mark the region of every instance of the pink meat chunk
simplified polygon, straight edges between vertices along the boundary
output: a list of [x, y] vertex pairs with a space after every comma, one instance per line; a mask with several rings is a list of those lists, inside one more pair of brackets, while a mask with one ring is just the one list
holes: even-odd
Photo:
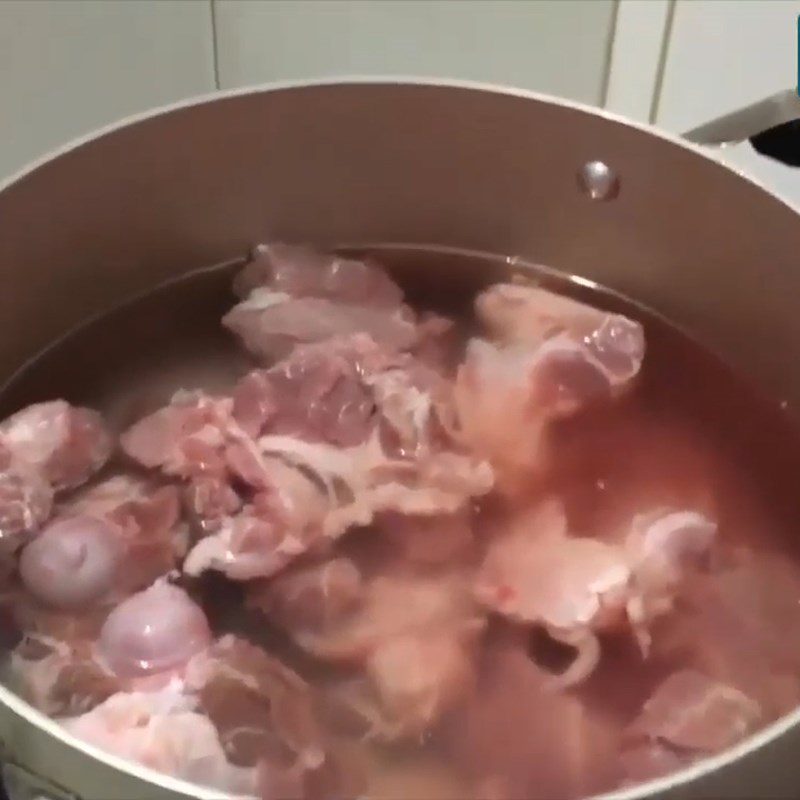
[[250, 262], [242, 270], [234, 281], [234, 290], [239, 297], [245, 298], [256, 288], [265, 287], [297, 297], [322, 297], [350, 303], [356, 303], [391, 308], [399, 306], [403, 299], [402, 291], [380, 267], [369, 261], [346, 258], [331, 254], [321, 253], [308, 247], [276, 243], [257, 247]]
[[227, 760], [217, 732], [210, 720], [195, 709], [193, 700], [183, 695], [171, 685], [158, 692], [118, 692], [87, 713], [60, 720], [63, 726], [70, 733], [108, 752], [169, 775], [234, 794], [252, 794], [256, 789], [256, 770], [234, 766]]
[[404, 308], [393, 310], [342, 303], [323, 298], [309, 297], [294, 298], [288, 295], [257, 288], [247, 299], [236, 306], [222, 318], [222, 323], [239, 338], [246, 349], [257, 358], [269, 361], [288, 352], [296, 344], [317, 342], [336, 337], [360, 333], [369, 334], [375, 341], [389, 349], [401, 351], [410, 348], [417, 340], [417, 332], [412, 315]]
[[123, 549], [123, 568], [117, 572], [116, 594], [122, 596], [144, 588], [178, 566], [187, 546], [186, 533], [180, 523], [180, 500], [177, 488], [125, 475], [118, 475], [86, 489], [74, 497], [59, 510], [58, 518], [75, 517], [90, 518], [101, 521], [112, 528]]
[[736, 743], [759, 727], [763, 721], [763, 712], [758, 703], [736, 688], [712, 679], [695, 670], [683, 669], [672, 674], [661, 683], [645, 703], [641, 713], [626, 733], [627, 743], [622, 755], [622, 763], [631, 778], [640, 779], [655, 777], [673, 769], [690, 764], [700, 758], [718, 753]]
[[112, 449], [112, 438], [100, 415], [90, 409], [72, 406], [62, 399], [30, 406], [16, 413], [0, 424], [0, 443], [11, 456], [12, 464], [37, 473], [56, 490], [72, 488], [83, 483], [103, 466], [109, 457]]
[[[469, 579], [464, 575], [451, 572], [431, 577], [419, 577], [407, 575], [378, 575], [366, 583], [361, 591], [359, 600], [348, 613], [339, 613], [326, 625], [309, 625], [298, 619], [285, 620], [289, 633], [300, 646], [319, 658], [328, 660], [361, 663], [385, 642], [405, 635], [435, 636], [445, 633], [463, 641], [472, 641], [483, 629], [485, 620], [471, 596]], [[263, 589], [255, 589], [250, 599], [251, 605], [260, 608], [264, 597]]]
[[[388, 511], [417, 515], [451, 514], [490, 489], [494, 478], [488, 465], [463, 452], [453, 438], [447, 381], [408, 355], [388, 355], [367, 337], [358, 336], [333, 349], [334, 365], [331, 370], [318, 349], [303, 350], [278, 367], [279, 381], [272, 383], [272, 371], [252, 374], [240, 384], [237, 399], [211, 398], [201, 393], [177, 395], [171, 404], [135, 424], [120, 438], [124, 451], [141, 464], [190, 481], [190, 503], [203, 502], [206, 487], [212, 500], [209, 510], [197, 509], [205, 536], [192, 547], [183, 569], [192, 576], [213, 568], [238, 581], [277, 573], [298, 556], [339, 537], [355, 526], [369, 525], [377, 513]], [[273, 391], [288, 374], [296, 375], [312, 395], [330, 385], [330, 375], [340, 372], [353, 379], [342, 393], [328, 394], [317, 417], [310, 406], [292, 405], [284, 384], [282, 401]], [[330, 425], [328, 439], [335, 441], [360, 440], [348, 448], [316, 438]], [[335, 360], [345, 353], [350, 360], [340, 370]], [[252, 396], [269, 385], [266, 401]], [[255, 439], [249, 432], [261, 427], [267, 432]], [[375, 421], [365, 419], [367, 407], [374, 408]], [[271, 427], [292, 430], [292, 434], [270, 432]], [[266, 421], [257, 409], [271, 408]]]
[[57, 520], [50, 524], [22, 551], [19, 561], [19, 572], [25, 588], [39, 601], [49, 606], [61, 609], [82, 608], [110, 596], [117, 587], [124, 558], [124, 545], [115, 528], [100, 519], [87, 516], [74, 516]]
[[322, 441], [341, 446], [350, 446], [363, 442], [374, 427], [375, 402], [372, 392], [362, 379], [362, 361], [378, 358], [380, 352], [369, 336], [357, 335], [349, 338], [296, 348], [288, 358], [268, 370], [257, 370], [244, 377], [233, 391], [234, 415], [246, 432], [255, 437], [263, 433], [294, 435], [308, 441]]
[[248, 589], [248, 605], [262, 611], [267, 617], [289, 629], [296, 627], [323, 630], [354, 611], [364, 600], [363, 578], [360, 571], [353, 561], [344, 557], [338, 557], [315, 565], [291, 568], [273, 579], [252, 584]]
[[149, 588], [130, 597], [113, 609], [103, 624], [98, 645], [100, 653], [113, 672], [123, 678], [131, 678], [178, 669], [185, 665], [191, 657], [207, 648], [211, 642], [211, 634], [205, 613], [184, 591], [163, 581], [159, 581]]
[[18, 472], [12, 469], [0, 472], [0, 549], [7, 554], [12, 553], [31, 538], [49, 518], [53, 502], [53, 491], [49, 484], [35, 471]]
[[642, 326], [626, 317], [608, 313], [579, 302], [536, 287], [498, 283], [477, 297], [475, 304], [477, 315], [493, 338], [504, 344], [526, 344], [538, 347], [549, 341], [568, 340], [580, 346], [589, 361], [593, 362], [606, 374], [609, 384], [616, 385], [628, 382], [638, 373], [644, 356], [645, 344]]
[[186, 686], [198, 698], [198, 707], [214, 725], [229, 762], [243, 768], [257, 767], [259, 787], [265, 797], [274, 800], [290, 797], [306, 800], [335, 796], [342, 779], [342, 765], [336, 748], [323, 733], [318, 717], [317, 700], [310, 686], [290, 669], [258, 648], [232, 636], [225, 636], [206, 651], [195, 657], [186, 670]]
[[653, 634], [654, 653], [661, 658], [675, 659], [720, 683], [733, 686], [755, 700], [769, 717], [777, 717], [794, 709], [800, 701], [800, 572], [792, 561], [783, 557], [741, 549], [724, 555], [721, 560], [730, 562], [714, 572], [693, 574], [685, 580], [678, 607]]
[[68, 629], [69, 620], [65, 618], [45, 620], [38, 614], [39, 627], [47, 627], [61, 639], [45, 633], [29, 632], [11, 654], [11, 666], [14, 679], [25, 699], [41, 711], [54, 716], [72, 716], [87, 712], [122, 689], [123, 683], [98, 660], [90, 638], [69, 639], [70, 635], [77, 633], [84, 635], [94, 631]]

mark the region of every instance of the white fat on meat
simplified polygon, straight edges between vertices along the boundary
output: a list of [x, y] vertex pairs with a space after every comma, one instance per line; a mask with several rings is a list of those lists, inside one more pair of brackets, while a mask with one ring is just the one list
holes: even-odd
[[365, 444], [350, 448], [340, 448], [322, 443], [313, 443], [286, 436], [265, 436], [258, 439], [259, 457], [272, 501], [264, 510], [245, 510], [223, 524], [219, 531], [200, 540], [184, 561], [184, 572], [195, 575], [209, 569], [218, 569], [238, 581], [273, 574], [317, 542], [338, 539], [352, 526], [369, 524], [378, 513], [386, 511], [425, 515], [455, 512], [471, 498], [489, 492], [493, 482], [493, 474], [487, 464], [453, 452], [433, 453], [418, 461], [388, 459], [375, 432]]
[[208, 718], [195, 710], [195, 701], [183, 693], [180, 684], [171, 684], [157, 692], [116, 693], [86, 714], [58, 720], [68, 732], [108, 752], [168, 775], [235, 794], [252, 794], [255, 790], [255, 770], [233, 766], [228, 762], [216, 730]]

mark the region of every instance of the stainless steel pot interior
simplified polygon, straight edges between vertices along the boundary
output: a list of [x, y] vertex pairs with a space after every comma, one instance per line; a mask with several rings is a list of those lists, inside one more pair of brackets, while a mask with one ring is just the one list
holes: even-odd
[[[795, 313], [800, 287], [800, 217], [781, 201], [689, 145], [582, 107], [526, 93], [473, 85], [424, 82], [351, 81], [342, 83], [279, 86], [220, 95], [132, 120], [96, 135], [21, 174], [0, 190], [0, 316], [7, 334], [0, 340], [0, 376], [5, 377], [63, 331], [122, 299], [189, 270], [243, 255], [254, 243], [267, 239], [302, 240], [327, 245], [425, 244], [520, 256], [595, 281], [652, 307], [700, 339], [791, 406], [800, 408], [800, 314]], [[220, 796], [115, 759], [73, 739], [2, 687], [0, 730], [8, 756], [86, 800]], [[616, 800], [644, 797], [796, 797], [800, 789], [798, 714], [793, 714], [730, 752], [664, 780], [614, 794]], [[576, 176], [583, 165], [597, 158], [616, 171], [620, 185], [615, 199], [597, 203], [580, 190]], [[445, 287], [448, 275], [435, 276]]]

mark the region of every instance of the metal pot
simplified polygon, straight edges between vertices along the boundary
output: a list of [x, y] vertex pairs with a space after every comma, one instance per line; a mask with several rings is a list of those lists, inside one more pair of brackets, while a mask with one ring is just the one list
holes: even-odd
[[[212, 96], [131, 119], [79, 141], [22, 172], [0, 189], [0, 314], [6, 334], [0, 339], [0, 376], [4, 377], [65, 330], [120, 300], [185, 271], [243, 255], [255, 242], [267, 239], [308, 240], [324, 245], [406, 243], [447, 246], [520, 256], [599, 283], [649, 305], [717, 351], [792, 407], [800, 408], [800, 216], [780, 200], [690, 144], [583, 106], [521, 92], [471, 84], [350, 80], [339, 83], [276, 86]], [[4, 688], [0, 688], [0, 731], [6, 763], [26, 785], [30, 775], [48, 776], [41, 795], [101, 800], [220, 797], [219, 793], [173, 780], [115, 758], [76, 740]], [[795, 712], [729, 752], [668, 778], [614, 794], [615, 800], [643, 797], [797, 797], [800, 792], [800, 712]]]

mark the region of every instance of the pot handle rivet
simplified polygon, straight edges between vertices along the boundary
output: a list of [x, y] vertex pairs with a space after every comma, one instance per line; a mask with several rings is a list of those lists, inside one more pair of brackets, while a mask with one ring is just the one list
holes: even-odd
[[613, 199], [618, 195], [620, 187], [619, 179], [615, 171], [601, 160], [592, 160], [583, 165], [578, 171], [577, 176], [578, 187], [593, 201], [605, 201]]

